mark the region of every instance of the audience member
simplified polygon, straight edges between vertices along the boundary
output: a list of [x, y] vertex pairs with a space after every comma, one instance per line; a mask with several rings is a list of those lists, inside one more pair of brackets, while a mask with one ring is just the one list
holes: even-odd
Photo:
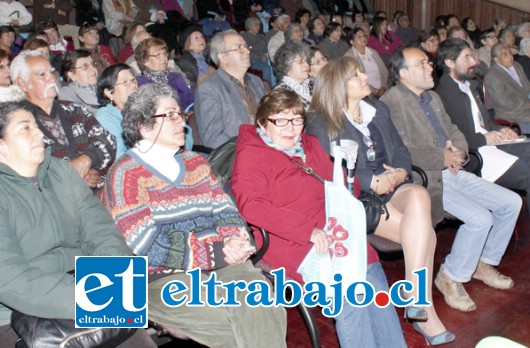
[[373, 21], [370, 35], [368, 41], [367, 45], [378, 53], [387, 66], [389, 59], [393, 52], [403, 44], [401, 40], [395, 33], [388, 31], [388, 23], [386, 18], [376, 17]]
[[206, 56], [207, 52], [206, 45], [206, 41], [200, 27], [196, 26], [192, 26], [184, 29], [179, 36], [179, 41], [182, 54], [179, 58], [175, 60], [176, 64], [180, 67], [190, 82], [192, 91], [195, 91], [197, 84], [215, 71], [210, 65]]
[[58, 99], [62, 101], [67, 101], [80, 104], [86, 107], [92, 114], [96, 114], [100, 106], [96, 96], [96, 85], [98, 77], [97, 65], [88, 51], [84, 50], [75, 50], [64, 55], [61, 74], [65, 83], [59, 88]]
[[169, 70], [168, 65], [169, 61], [168, 57], [169, 55], [167, 47], [163, 40], [151, 37], [141, 41], [135, 49], [135, 58], [143, 75], [137, 77], [139, 86], [150, 83], [159, 83], [166, 84], [173, 88], [178, 94], [183, 107], [187, 108], [194, 103], [195, 98], [194, 94], [187, 85], [182, 75]]
[[[245, 300], [246, 291], [238, 291], [237, 299], [241, 302], [241, 306], [187, 306], [169, 307], [161, 300], [160, 291], [168, 281], [179, 281], [190, 286], [190, 277], [183, 272], [198, 267], [209, 274], [214, 273], [219, 282], [266, 280], [259, 269], [255, 268], [248, 259], [255, 251], [246, 229], [246, 223], [240, 216], [230, 197], [226, 194], [213, 174], [207, 160], [195, 153], [181, 150], [184, 144], [184, 127], [183, 110], [176, 97], [175, 91], [166, 85], [149, 83], [130, 96], [123, 111], [124, 115], [123, 127], [128, 150], [111, 169], [107, 177], [103, 199], [130, 247], [136, 255], [148, 256], [149, 276], [148, 295], [150, 320], [176, 328], [194, 340], [207, 346], [230, 347], [286, 347], [286, 313], [283, 307], [250, 307]], [[218, 287], [212, 295], [217, 298], [224, 295], [224, 289]], [[141, 191], [150, 199], [138, 199]], [[202, 287], [201, 296], [205, 296], [206, 289]]]
[[488, 105], [494, 108], [496, 117], [503, 118], [513, 122], [518, 122], [524, 134], [530, 134], [530, 104], [529, 100], [530, 88], [530, 82], [520, 64], [514, 61], [514, 58], [509, 48], [503, 44], [496, 44], [492, 49], [492, 58], [494, 63], [489, 70], [484, 79], [484, 86]]
[[402, 13], [398, 15], [396, 19], [398, 26], [396, 32], [395, 30], [396, 35], [400, 38], [404, 45], [410, 45], [416, 43], [418, 39], [419, 34], [419, 30], [411, 26], [409, 17], [406, 13], [402, 12]]
[[269, 20], [269, 29], [266, 33], [265, 31], [265, 39], [267, 43], [267, 46], [270, 41], [271, 38], [276, 35], [279, 31], [277, 28], [278, 24], [278, 19], [281, 17], [277, 15], [272, 15]]
[[419, 47], [426, 53], [429, 58], [429, 62], [434, 69], [433, 72], [433, 77], [435, 85], [436, 85], [442, 73], [441, 69], [437, 68], [437, 61], [436, 57], [438, 48], [440, 41], [437, 31], [433, 29], [429, 30], [422, 30], [419, 35], [417, 44], [418, 43]]
[[[146, 31], [139, 31], [135, 34], [134, 34], [131, 40], [131, 46], [133, 50], [134, 51], [139, 44], [141, 42], [144, 40], [152, 37], [150, 33]], [[137, 62], [136, 61], [134, 53], [133, 55], [128, 57], [125, 62], [125, 64], [129, 65], [131, 68], [135, 76], [140, 76], [141, 72]], [[170, 64], [172, 61], [174, 60], [170, 60]]]
[[[47, 35], [50, 35], [47, 30], [52, 28], [57, 31], [57, 41], [59, 41], [59, 37], [70, 37], [73, 44], [71, 50], [79, 48], [78, 33], [78, 26], [70, 24], [69, 14], [71, 13], [74, 8], [72, 1], [68, 0], [33, 0], [33, 22], [35, 23], [37, 31], [41, 31], [45, 30]], [[50, 39], [50, 44], [54, 45], [57, 44]], [[54, 50], [51, 46], [50, 50]]]
[[[438, 51], [439, 65], [444, 68], [444, 73], [435, 89], [442, 101], [445, 109], [451, 120], [459, 129], [463, 133], [470, 148], [477, 149], [483, 158], [481, 177], [506, 188], [526, 191], [527, 201], [530, 201], [530, 149], [528, 144], [507, 144], [495, 147], [505, 141], [513, 141], [519, 136], [508, 127], [498, 126], [492, 126], [489, 121], [488, 112], [480, 100], [476, 87], [477, 81], [474, 67], [477, 63], [471, 49], [465, 41], [458, 39], [450, 39], [441, 45]], [[530, 204], [526, 207], [530, 211]]]
[[511, 51], [514, 56], [518, 54], [519, 50], [517, 46], [515, 44], [515, 34], [513, 30], [509, 27], [504, 29], [499, 32], [498, 37], [499, 42], [505, 44], [509, 47]]
[[[431, 219], [429, 194], [422, 186], [411, 184], [412, 166], [410, 155], [390, 121], [388, 108], [376, 100], [370, 101], [366, 98], [371, 92], [367, 82], [367, 76], [361, 72], [359, 62], [351, 57], [343, 57], [329, 63], [321, 72], [315, 84], [314, 97], [310, 108], [316, 112], [310, 118], [307, 127], [307, 132], [316, 135], [325, 151], [331, 155], [330, 144], [338, 140], [352, 140], [359, 144], [355, 172], [362, 190], [366, 192], [372, 191], [380, 195], [388, 210], [389, 220], [383, 213], [374, 234], [402, 244], [405, 257], [406, 272], [405, 279], [415, 284], [413, 288], [418, 289], [417, 279], [413, 271], [426, 267], [432, 280], [434, 255], [436, 244], [436, 238]], [[422, 308], [411, 306], [405, 309], [405, 318], [423, 323], [414, 323], [414, 328], [431, 342], [446, 343], [453, 341], [456, 336], [446, 330], [437, 315], [434, 306]], [[427, 284], [427, 296], [432, 304], [432, 281]]]
[[12, 85], [9, 72], [10, 66], [9, 56], [6, 51], [0, 50], [0, 102], [15, 101], [23, 98], [23, 94], [21, 93], [19, 89]]
[[105, 45], [99, 44], [100, 38], [96, 25], [92, 24], [82, 24], [79, 29], [79, 39], [81, 47], [86, 50], [90, 53], [93, 60], [95, 63], [99, 74], [107, 67], [116, 63], [111, 51], [109, 47]]
[[133, 36], [139, 32], [146, 31], [145, 26], [140, 23], [133, 23], [128, 26], [123, 38], [125, 46], [120, 49], [119, 52], [117, 62], [120, 63], [124, 63], [129, 57], [134, 56], [134, 49], [131, 44], [131, 39], [132, 41]]
[[433, 223], [442, 221], [444, 210], [456, 217], [464, 223], [459, 228], [450, 253], [441, 266], [434, 283], [442, 293], [448, 305], [462, 311], [471, 311], [476, 309], [476, 305], [467, 293], [463, 284], [473, 278], [481, 280], [492, 288], [509, 289], [513, 286], [513, 280], [497, 271], [493, 266], [497, 266], [500, 262], [513, 232], [521, 206], [521, 199], [517, 194], [462, 170], [467, 153], [467, 143], [463, 134], [452, 124], [440, 98], [435, 92], [429, 90], [433, 88], [432, 68], [426, 55], [422, 50], [415, 48], [406, 48], [396, 52], [391, 59], [390, 74], [391, 87], [381, 99], [391, 109], [391, 118], [397, 130], [412, 156], [413, 163], [424, 169], [428, 178], [428, 189], [431, 199]]
[[528, 79], [530, 80], [530, 38], [525, 38], [520, 41], [518, 54], [514, 56], [516, 62], [518, 62], [522, 67]]
[[440, 41], [440, 43], [444, 41], [448, 38], [448, 31], [447, 27], [443, 26], [439, 26], [434, 28], [438, 34]]
[[31, 38], [33, 39], [29, 39], [24, 43], [23, 50], [30, 51], [34, 50], [37, 51], [41, 52], [42, 55], [49, 59], [50, 59], [50, 53], [49, 46], [48, 42], [42, 39], [36, 38]]
[[365, 32], [360, 28], [355, 28], [350, 31], [348, 35], [348, 40], [352, 48], [346, 52], [345, 56], [349, 56], [357, 59], [361, 63], [360, 70], [368, 76], [368, 83], [372, 92], [375, 97], [380, 97], [386, 91], [388, 84], [388, 70], [385, 64], [377, 52], [367, 46], [367, 42], [368, 38]]
[[102, 0], [101, 4], [105, 19], [106, 27], [109, 33], [116, 36], [122, 36], [125, 27], [130, 24], [133, 23], [138, 13], [138, 9], [133, 0]]
[[279, 82], [274, 88], [276, 90], [289, 90], [295, 92], [302, 101], [304, 105], [305, 110], [308, 110], [311, 102], [311, 97], [312, 93], [311, 88], [311, 81], [309, 78], [309, 72], [310, 70], [308, 56], [308, 49], [305, 48], [292, 42], [285, 42], [277, 51], [274, 61], [274, 69]]
[[322, 67], [326, 65], [328, 61], [327, 59], [322, 53], [319, 49], [313, 46], [314, 47], [310, 47], [309, 51], [308, 60], [310, 68], [309, 72], [309, 76], [311, 80], [311, 85], [313, 85], [315, 79], [320, 71]]
[[263, 78], [268, 81], [271, 86], [273, 86], [273, 74], [272, 69], [269, 63], [267, 44], [264, 36], [260, 30], [260, 19], [254, 16], [255, 17], [249, 17], [245, 22], [245, 27], [246, 31], [241, 34], [247, 44], [252, 47], [250, 55], [251, 55], [251, 68], [260, 70], [263, 74]]
[[[294, 92], [285, 90], [274, 90], [262, 99], [257, 113], [255, 125], [243, 125], [240, 130], [233, 173], [233, 192], [241, 214], [250, 224], [266, 229], [270, 234], [270, 246], [263, 259], [274, 269], [284, 267], [287, 275], [301, 283], [305, 282], [298, 270], [303, 260], [313, 247], [321, 256], [329, 247], [328, 237], [323, 230], [326, 222], [324, 187], [313, 175], [309, 175], [293, 162], [301, 163], [312, 168], [317, 175], [325, 180], [332, 181], [333, 164], [314, 136], [302, 133], [306, 119], [303, 105]], [[393, 306], [378, 308], [373, 304], [363, 307], [353, 307], [344, 300], [344, 307], [336, 318], [336, 328], [341, 347], [406, 347], [400, 325]], [[374, 248], [367, 244], [367, 271], [366, 280], [375, 287], [375, 291], [388, 291], [388, 284]], [[263, 244], [261, 236], [256, 232], [257, 244]], [[354, 193], [359, 194], [358, 185]]]
[[116, 64], [105, 69], [100, 76], [97, 82], [97, 94], [98, 102], [101, 107], [97, 112], [95, 116], [99, 123], [110, 133], [116, 138], [116, 160], [127, 151], [123, 129], [122, 125], [123, 121], [122, 111], [130, 95], [138, 89], [137, 81], [129, 67], [124, 64]]
[[449, 14], [445, 16], [444, 22], [445, 26], [449, 28], [454, 27], [461, 27], [461, 23], [458, 16], [454, 14]]
[[311, 44], [310, 42], [304, 39], [304, 35], [302, 26], [298, 23], [292, 23], [291, 25], [287, 27], [284, 33], [285, 41], [285, 42], [289, 41], [297, 44], [306, 48], [308, 48]]
[[306, 39], [313, 43], [313, 45], [318, 46], [324, 39], [324, 32], [326, 25], [323, 19], [319, 16], [317, 16], [310, 20], [308, 27], [309, 29], [309, 33]]
[[326, 25], [324, 32], [324, 40], [319, 43], [318, 47], [321, 52], [330, 60], [343, 56], [349, 49], [349, 45], [345, 41], [341, 40], [342, 30], [341, 25], [336, 22], [331, 22]]
[[481, 35], [481, 31], [474, 20], [470, 17], [466, 17], [462, 22], [462, 26], [467, 33], [469, 37], [472, 41], [475, 47], [479, 47], [481, 41], [480, 37]]
[[[71, 276], [76, 256], [131, 256], [132, 252], [127, 246], [108, 213], [99, 201], [86, 186], [72, 167], [60, 159], [53, 158], [49, 147], [45, 149], [45, 137], [32, 114], [33, 110], [24, 103], [7, 102], [0, 104], [0, 193], [2, 197], [0, 218], [2, 222], [0, 234], [3, 241], [0, 245], [1, 254], [0, 271], [2, 286], [0, 293], [0, 328], [2, 345], [8, 347], [24, 345], [10, 325], [11, 312], [15, 310], [22, 313], [47, 319], [75, 319], [75, 303], [74, 299], [75, 277]], [[134, 335], [118, 347], [157, 347], [143, 329], [138, 329]]]
[[0, 0], [0, 25], [10, 25], [14, 27], [17, 27], [29, 25], [31, 23], [33, 18], [31, 14], [23, 4], [18, 1], [10, 0]]
[[24, 93], [31, 111], [44, 135], [44, 142], [50, 148], [53, 156], [70, 162], [89, 187], [94, 188], [100, 183], [101, 174], [105, 173], [115, 157], [115, 142], [113, 137], [105, 131], [90, 112], [82, 105], [54, 100], [57, 95], [57, 86], [53, 69], [49, 61], [38, 52], [23, 52], [13, 60], [10, 70], [11, 79]]
[[15, 28], [10, 25], [4, 25], [0, 27], [0, 49], [8, 53], [11, 61], [19, 52], [21, 48], [14, 47], [16, 35]]
[[479, 55], [479, 59], [484, 62], [488, 69], [489, 69], [492, 63], [492, 55], [491, 51], [493, 46], [498, 43], [498, 38], [493, 28], [490, 28], [483, 31], [480, 35], [480, 42], [482, 45], [478, 50]]
[[198, 87], [196, 93], [195, 114], [200, 138], [203, 145], [214, 148], [219, 146], [238, 134], [239, 126], [243, 124], [253, 123], [258, 103], [264, 93], [264, 87], [262, 81], [257, 77], [247, 73], [250, 63], [250, 50], [244, 39], [235, 30], [229, 30], [215, 35], [210, 44], [210, 57], [213, 63], [219, 67], [217, 71], [202, 82]]
[[289, 16], [284, 14], [279, 16], [279, 17], [276, 21], [276, 28], [278, 32], [273, 36], [269, 40], [267, 44], [269, 56], [269, 58], [272, 62], [274, 60], [274, 56], [279, 47], [285, 42], [284, 32], [291, 23], [291, 20]]
[[295, 15], [295, 19], [294, 22], [300, 24], [301, 27], [303, 32], [303, 38], [306, 38], [309, 34], [309, 22], [311, 18], [311, 11], [308, 10], [304, 8], [300, 8], [302, 9], [298, 9]]
[[[47, 21], [39, 23], [36, 28], [37, 32], [43, 32], [46, 34], [47, 40], [49, 44], [50, 58], [51, 63], [55, 70], [60, 71], [62, 64], [62, 56], [65, 52], [69, 52], [74, 50], [74, 46], [59, 35], [58, 27], [53, 21], [49, 20]], [[78, 36], [78, 32], [76, 29], [76, 37]]]
[[496, 34], [499, 35], [500, 31], [506, 27], [507, 25], [506, 21], [502, 18], [496, 18], [493, 23], [492, 26], [494, 29]]

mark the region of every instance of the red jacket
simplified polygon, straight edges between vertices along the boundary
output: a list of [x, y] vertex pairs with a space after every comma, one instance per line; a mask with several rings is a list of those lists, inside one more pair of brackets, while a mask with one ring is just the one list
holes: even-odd
[[[241, 125], [239, 133], [232, 179], [234, 195], [241, 215], [249, 223], [263, 228], [270, 232], [270, 247], [263, 259], [274, 268], [285, 267], [287, 275], [302, 283], [301, 276], [296, 272], [299, 266], [313, 245], [309, 240], [314, 227], [323, 228], [325, 224], [325, 204], [324, 185], [317, 179], [292, 162], [287, 155], [265, 144], [257, 134], [255, 126]], [[333, 163], [323, 149], [316, 137], [303, 133], [302, 142], [306, 156], [306, 164], [325, 180], [332, 181]], [[368, 264], [378, 260], [377, 252], [368, 244]], [[256, 242], [259, 247], [262, 243], [261, 236], [256, 232]], [[299, 162], [303, 161], [299, 158], [295, 158]]]

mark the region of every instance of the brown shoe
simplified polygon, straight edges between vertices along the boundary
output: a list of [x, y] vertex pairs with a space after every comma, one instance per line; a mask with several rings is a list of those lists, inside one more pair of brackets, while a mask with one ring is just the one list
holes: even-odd
[[435, 285], [444, 296], [446, 303], [451, 307], [461, 311], [467, 312], [472, 311], [476, 309], [476, 305], [470, 297], [466, 291], [462, 283], [454, 281], [447, 276], [444, 271], [444, 265], [442, 264], [438, 273], [435, 280]]
[[478, 267], [472, 277], [475, 279], [478, 279], [482, 281], [487, 285], [493, 288], [504, 290], [509, 289], [513, 287], [514, 283], [512, 279], [500, 273], [497, 269], [490, 265], [479, 261]]

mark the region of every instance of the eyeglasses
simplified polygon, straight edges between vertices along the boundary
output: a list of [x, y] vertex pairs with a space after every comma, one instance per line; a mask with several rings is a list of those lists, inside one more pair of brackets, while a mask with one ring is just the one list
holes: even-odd
[[225, 50], [224, 50], [219, 53], [226, 53], [238, 51], [242, 54], [243, 53], [247, 50], [251, 51], [252, 50], [252, 46], [247, 44], [241, 44], [237, 46], [237, 48]]
[[283, 118], [273, 119], [267, 118], [267, 120], [275, 125], [275, 126], [280, 127], [284, 127], [288, 125], [290, 123], [294, 126], [300, 126], [304, 125], [305, 121], [302, 117], [296, 117], [298, 118], [288, 119]]
[[317, 58], [313, 57], [314, 58], [310, 61], [309, 65], [312, 66], [320, 64], [321, 62], [326, 63], [328, 62], [327, 57], [323, 55], [323, 56]]
[[374, 143], [371, 137], [366, 137], [368, 136], [363, 135], [363, 141], [367, 148], [367, 154], [366, 152], [367, 160], [368, 161], [372, 162], [375, 161], [376, 153], [375, 155]]
[[113, 85], [116, 87], [122, 85], [126, 87], [129, 87], [133, 85], [137, 85], [137, 81], [135, 77], [132, 78], [115, 84]]
[[91, 68], [96, 69], [97, 67], [97, 63], [95, 62], [91, 62], [93, 63], [86, 63], [78, 67], [75, 67], [71, 69], [74, 70], [81, 70], [86, 71], [90, 69]]
[[156, 54], [147, 55], [147, 57], [153, 57], [157, 59], [166, 58], [169, 56], [168, 52], [166, 51], [161, 51], [163, 52], [159, 52]]
[[187, 113], [185, 113], [181, 110], [177, 110], [179, 111], [170, 111], [164, 114], [160, 114], [152, 115], [151, 118], [168, 118], [172, 120], [177, 120], [181, 118], [185, 121], [186, 121], [189, 116], [189, 114]]
[[422, 60], [422, 61], [416, 64], [412, 65], [408, 65], [409, 69], [411, 67], [419, 67], [423, 69], [433, 68], [434, 65], [433, 62], [426, 60]]
[[292, 61], [293, 63], [302, 64], [306, 63], [310, 65], [311, 64], [309, 60], [306, 58], [298, 58], [300, 59], [295, 59]]

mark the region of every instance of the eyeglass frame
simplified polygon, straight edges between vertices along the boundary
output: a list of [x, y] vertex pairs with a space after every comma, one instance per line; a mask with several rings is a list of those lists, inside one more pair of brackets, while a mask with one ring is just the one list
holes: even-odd
[[137, 86], [138, 82], [136, 78], [136, 77], [133, 77], [133, 78], [123, 81], [119, 83], [114, 84], [113, 86], [115, 87], [123, 85], [123, 86], [128, 87], [133, 84], [136, 83]]
[[434, 63], [428, 60], [423, 60], [418, 63], [413, 65], [406, 65], [407, 68], [416, 67], [424, 69], [427, 69], [427, 67], [434, 68]]
[[324, 55], [321, 56], [323, 57], [320, 57], [317, 59], [313, 61], [313, 59], [308, 60], [310, 66], [314, 66], [319, 64], [321, 61], [328, 62], [328, 60], [326, 56]]
[[90, 68], [97, 69], [98, 63], [94, 61], [91, 64], [87, 63], [83, 64], [82, 66], [76, 67], [72, 67], [70, 71], [79, 70], [88, 71]]
[[240, 54], [243, 54], [242, 49], [246, 48], [247, 49], [250, 51], [252, 50], [252, 45], [246, 44], [239, 44], [237, 48], [225, 50], [220, 51], [221, 54], [229, 53], [232, 52], [239, 51]]
[[[305, 119], [302, 117], [298, 117], [291, 119], [281, 118], [275, 119], [267, 118], [267, 121], [271, 122], [273, 124], [277, 127], [282, 128], [288, 126], [289, 122], [290, 123], [294, 126], [303, 126], [305, 123]], [[286, 121], [285, 125], [278, 125], [277, 123], [278, 121], [282, 122]], [[295, 124], [295, 119], [297, 123], [299, 122], [298, 120], [302, 121], [301, 122], [300, 124]]]
[[166, 51], [168, 50], [164, 50], [160, 52], [159, 52], [156, 54], [149, 54], [145, 56], [148, 57], [154, 57], [156, 59], [161, 59], [161, 57], [169, 58], [169, 52]]
[[192, 112], [186, 112], [182, 110], [178, 110], [180, 111], [170, 111], [163, 114], [156, 114], [151, 116], [151, 118], [164, 118], [162, 119], [168, 118], [172, 120], [175, 120], [174, 116], [179, 115], [177, 116], [185, 121], [187, 121], [190, 116], [191, 116]]

